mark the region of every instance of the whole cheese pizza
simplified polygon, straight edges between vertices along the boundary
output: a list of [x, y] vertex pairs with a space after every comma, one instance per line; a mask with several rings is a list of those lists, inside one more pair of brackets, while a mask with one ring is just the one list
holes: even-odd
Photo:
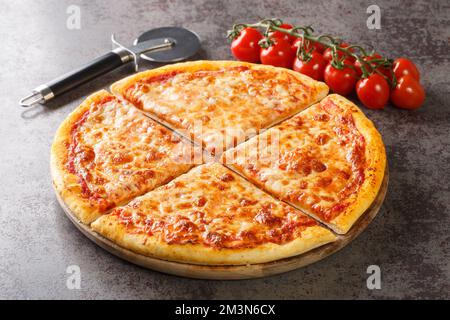
[[238, 144], [246, 139], [300, 111], [326, 96], [328, 88], [324, 83], [315, 81], [297, 72], [283, 68], [228, 61], [198, 61], [189, 63], [181, 63], [147, 71], [129, 77], [112, 85], [112, 92], [131, 102], [137, 107], [176, 130], [179, 130], [192, 139], [196, 140], [212, 153], [219, 154], [224, 150]]
[[299, 254], [336, 239], [332, 232], [320, 226], [316, 221], [297, 210], [273, 198], [223, 166], [217, 163], [210, 163], [195, 168], [167, 184], [131, 201], [128, 205], [114, 209], [111, 213], [100, 218], [91, 225], [93, 229], [123, 247], [145, 255], [155, 256], [170, 260], [202, 264], [245, 264], [266, 262]]
[[231, 166], [250, 180], [274, 195], [322, 221], [339, 233], [346, 233], [353, 224], [375, 199], [383, 179], [386, 162], [384, 146], [380, 135], [373, 125], [353, 103], [338, 95], [332, 94], [320, 102], [277, 126], [225, 153], [222, 158], [223, 162]]
[[287, 69], [229, 61], [197, 61], [177, 64], [139, 73], [113, 84], [110, 93], [102, 90], [90, 96], [64, 120], [57, 132], [51, 150], [51, 171], [56, 192], [71, 214], [99, 237], [140, 255], [190, 264], [213, 265], [242, 265], [268, 262], [301, 254], [339, 239], [338, 233], [346, 233], [375, 199], [384, 176], [386, 161], [383, 143], [380, 135], [373, 125], [354, 104], [337, 95], [326, 96], [329, 88], [324, 84]]

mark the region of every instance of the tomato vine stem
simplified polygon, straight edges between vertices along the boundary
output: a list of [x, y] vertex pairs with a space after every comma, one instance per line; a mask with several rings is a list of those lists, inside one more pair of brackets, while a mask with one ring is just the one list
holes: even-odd
[[[331, 35], [325, 34], [317, 36], [313, 35], [314, 29], [310, 26], [295, 26], [291, 29], [287, 29], [280, 27], [284, 22], [280, 19], [264, 19], [258, 22], [250, 24], [241, 23], [233, 25], [232, 30], [228, 31], [227, 37], [233, 39], [238, 36], [241, 30], [248, 27], [257, 29], [258, 28], [264, 29], [263, 33], [264, 37], [259, 43], [261, 47], [267, 47], [273, 44], [273, 41], [269, 35], [271, 31], [278, 31], [290, 35], [294, 37], [303, 39], [297, 51], [297, 57], [304, 61], [308, 61], [311, 57], [310, 53], [314, 49], [306, 50], [306, 43], [305, 39], [313, 43], [317, 43], [327, 48], [331, 48], [332, 58], [331, 64], [338, 69], [342, 69], [346, 67], [355, 69], [354, 65], [344, 63], [344, 60], [349, 57], [352, 57], [359, 62], [360, 68], [362, 73], [361, 78], [369, 77], [374, 72], [384, 77], [393, 88], [396, 84], [396, 79], [391, 69], [393, 61], [387, 58], [371, 58], [369, 62], [367, 57], [371, 57], [374, 53], [373, 51], [369, 54], [364, 47], [357, 45], [351, 45], [344, 48], [339, 45], [343, 42]], [[379, 67], [390, 69], [390, 78], [379, 71]], [[338, 50], [344, 54], [339, 58]], [[355, 53], [355, 48], [359, 54]]]

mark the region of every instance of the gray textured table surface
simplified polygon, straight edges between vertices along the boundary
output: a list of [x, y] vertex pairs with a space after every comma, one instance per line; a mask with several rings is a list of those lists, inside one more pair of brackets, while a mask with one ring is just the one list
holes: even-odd
[[[2, 64], [0, 70], [0, 140], [0, 298], [154, 298], [274, 298], [278, 299], [323, 298], [450, 298], [450, 93], [449, 73], [450, 5], [448, 1], [422, 1], [399, 3], [395, 1], [228, 1], [75, 1], [1, 1], [0, 31]], [[231, 23], [239, 21], [253, 21], [262, 17], [281, 17], [290, 22], [314, 25], [318, 31], [339, 34], [351, 42], [363, 42], [376, 46], [379, 51], [394, 57], [405, 55], [416, 61], [422, 71], [422, 80], [427, 92], [427, 101], [424, 107], [414, 112], [406, 112], [390, 107], [380, 112], [363, 109], [381, 131], [386, 145], [390, 168], [390, 187], [384, 206], [377, 217], [365, 232], [343, 250], [320, 262], [286, 274], [257, 280], [227, 282], [191, 280], [149, 271], [123, 261], [102, 250], [81, 234], [64, 215], [53, 194], [49, 169], [49, 149], [55, 131], [62, 120], [89, 94], [128, 74], [132, 67], [125, 67], [60, 98], [49, 106], [26, 111], [18, 107], [17, 101], [32, 88], [97, 56], [110, 48], [109, 36], [114, 31], [120, 39], [129, 39], [149, 28], [168, 25], [182, 25], [196, 31], [203, 40], [203, 51], [199, 57], [210, 59], [231, 59], [224, 34]], [[373, 3], [381, 7], [381, 30], [368, 30], [366, 8]], [[369, 290], [366, 285], [367, 267], [374, 264], [381, 267], [381, 290]], [[66, 29], [67, 7], [72, 4], [81, 7], [81, 30]], [[81, 270], [81, 290], [69, 290], [66, 285], [68, 265], [78, 265]]]

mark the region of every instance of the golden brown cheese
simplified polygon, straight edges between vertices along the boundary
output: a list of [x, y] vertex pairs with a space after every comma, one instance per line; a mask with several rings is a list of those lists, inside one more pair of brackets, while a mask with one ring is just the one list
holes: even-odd
[[[312, 232], [318, 235], [315, 246], [333, 240], [334, 236], [327, 230], [319, 226], [317, 222], [295, 209], [273, 198], [223, 166], [217, 163], [209, 163], [195, 168], [164, 186], [158, 188], [134, 200], [125, 206], [114, 209], [108, 216], [104, 216], [92, 225], [98, 232], [123, 244], [127, 244], [127, 239], [139, 235], [141, 250], [155, 254], [152, 246], [155, 242], [165, 244], [169, 253], [171, 247], [186, 246], [187, 253], [193, 245], [198, 252], [205, 250], [219, 255], [229, 250], [236, 252], [246, 249], [251, 249], [266, 245], [282, 245], [306, 237], [305, 241], [309, 241]], [[113, 224], [118, 231], [108, 227]], [[242, 261], [246, 261], [244, 256]]]
[[163, 186], [143, 196], [136, 199], [126, 206], [114, 209], [111, 215], [115, 215], [134, 232], [142, 232], [150, 236], [154, 236], [170, 244], [181, 244], [192, 243], [221, 248], [233, 248], [254, 247], [262, 243], [269, 242], [280, 244], [301, 236], [301, 231], [310, 226], [316, 226], [317, 222], [291, 207], [277, 201], [221, 165], [216, 163], [199, 167]]
[[[117, 98], [105, 92], [89, 97], [88, 102], [75, 111], [62, 126], [55, 140], [52, 153], [57, 162], [54, 169], [63, 171], [64, 174], [55, 173], [55, 176], [65, 175], [66, 180], [65, 186], [61, 187], [61, 193], [66, 193], [71, 191], [82, 201], [88, 204], [83, 210], [91, 212], [80, 213], [80, 219], [88, 221], [112, 208], [167, 182], [190, 169], [193, 165], [193, 157], [194, 150], [190, 143], [183, 141], [181, 137], [153, 121], [131, 106], [120, 102]], [[95, 210], [96, 214], [91, 215]]]
[[238, 144], [248, 138], [257, 134], [259, 130], [266, 128], [301, 110], [325, 96], [328, 91], [327, 86], [300, 74], [285, 69], [237, 62], [212, 62], [200, 61], [176, 65], [157, 70], [151, 70], [126, 79], [112, 86], [112, 90], [142, 109], [178, 130], [183, 130], [187, 136], [199, 140], [211, 153], [220, 154], [224, 149]]
[[[374, 189], [374, 198], [380, 184], [366, 186], [365, 182], [377, 169], [383, 176], [385, 159], [383, 146], [380, 136], [372, 124], [368, 124], [372, 131], [366, 136], [366, 127], [358, 127], [358, 122], [364, 121], [365, 124], [369, 122], [352, 103], [336, 95], [332, 95], [290, 119], [224, 154], [223, 161], [239, 171], [248, 178], [278, 197], [317, 217], [324, 222], [330, 224], [342, 232], [350, 225], [340, 226], [337, 217], [341, 215], [353, 215], [356, 219], [361, 213], [359, 208], [354, 210], [359, 194], [365, 194], [364, 188]], [[374, 149], [379, 153], [380, 163], [371, 163], [374, 157], [367, 159], [367, 155], [372, 155]], [[378, 140], [375, 144], [366, 142], [367, 137]]]

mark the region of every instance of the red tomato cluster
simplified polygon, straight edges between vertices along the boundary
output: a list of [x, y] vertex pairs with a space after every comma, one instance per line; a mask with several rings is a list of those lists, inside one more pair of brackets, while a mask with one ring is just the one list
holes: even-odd
[[[319, 81], [325, 81], [333, 92], [346, 96], [355, 91], [360, 101], [367, 107], [373, 109], [383, 109], [389, 100], [397, 107], [405, 109], [416, 109], [424, 103], [425, 93], [420, 83], [420, 73], [412, 61], [406, 58], [397, 58], [392, 65], [392, 70], [382, 66], [376, 67], [376, 72], [372, 72], [369, 76], [362, 78], [363, 73], [360, 65], [374, 66], [375, 60], [383, 58], [378, 54], [364, 57], [362, 63], [354, 57], [338, 50], [334, 53], [343, 64], [344, 68], [336, 68], [331, 63], [333, 56], [333, 50], [325, 47], [320, 43], [300, 38], [278, 31], [269, 32], [269, 38], [272, 44], [266, 48], [261, 48], [258, 43], [264, 36], [256, 29], [247, 27], [232, 41], [231, 48], [232, 53], [238, 60], [255, 63], [259, 63], [292, 69]], [[297, 57], [298, 47], [303, 45], [303, 41], [305, 41], [304, 47], [311, 57], [308, 61], [304, 61]], [[390, 88], [386, 77], [392, 81], [394, 73], [397, 82], [395, 88]], [[279, 27], [287, 30], [292, 29], [292, 25], [283, 24]], [[349, 47], [349, 44], [343, 43], [338, 46], [344, 48]]]

